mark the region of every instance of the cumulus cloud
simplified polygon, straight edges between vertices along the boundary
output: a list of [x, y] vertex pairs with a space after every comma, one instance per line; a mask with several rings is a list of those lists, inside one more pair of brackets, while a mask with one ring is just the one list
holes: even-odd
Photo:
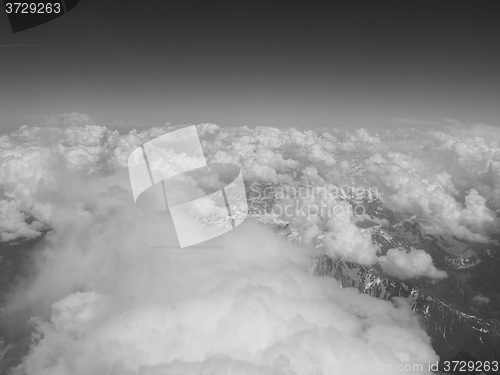
[[15, 240], [19, 238], [30, 239], [37, 238], [41, 233], [42, 229], [44, 229], [44, 225], [35, 219], [33, 220], [29, 220], [29, 216], [24, 212], [20, 206], [21, 205], [19, 201], [5, 200], [0, 200], [0, 240], [5, 242]]
[[[379, 187], [387, 200], [400, 210], [413, 210], [422, 215], [435, 220], [446, 231], [451, 231], [456, 237], [485, 242], [498, 223], [493, 207], [500, 208], [500, 151], [497, 144], [476, 136], [472, 137], [462, 132], [448, 133], [424, 130], [389, 130], [374, 134], [364, 129], [355, 130], [335, 129], [312, 131], [258, 127], [221, 128], [213, 124], [200, 124], [199, 129], [204, 149], [209, 162], [235, 163], [241, 166], [246, 177], [264, 182], [287, 183], [303, 179], [320, 185], [330, 183], [345, 183], [370, 184]], [[51, 128], [22, 128], [18, 131], [2, 137], [2, 184], [10, 194], [26, 192], [22, 198], [26, 203], [31, 190], [45, 173], [46, 178], [51, 175], [48, 161], [59, 158], [75, 168], [88, 168], [93, 172], [109, 172], [125, 166], [128, 155], [137, 145], [175, 128], [169, 125], [121, 135], [87, 120], [78, 122], [86, 125]], [[474, 205], [476, 216], [468, 215], [467, 203]], [[86, 118], [85, 114], [76, 116], [76, 118]], [[467, 194], [471, 195], [465, 203]]]
[[[432, 230], [470, 241], [489, 242], [499, 227], [498, 212], [500, 205], [500, 156], [498, 145], [476, 135], [472, 136], [461, 130], [451, 133], [413, 129], [396, 129], [373, 131], [362, 129], [320, 129], [316, 131], [262, 127], [252, 128], [244, 127], [222, 128], [214, 124], [200, 124], [198, 128], [208, 162], [232, 163], [241, 166], [245, 180], [284, 185], [299, 182], [316, 186], [342, 185], [375, 186], [385, 203], [395, 210], [419, 215], [433, 222]], [[169, 124], [141, 131], [133, 130], [124, 135], [95, 124], [87, 115], [70, 114], [60, 116], [66, 126], [48, 127], [22, 127], [17, 131], [0, 137], [0, 211], [5, 218], [0, 229], [0, 238], [4, 241], [19, 238], [33, 238], [52, 225], [52, 214], [73, 183], [66, 176], [85, 172], [92, 176], [108, 176], [109, 184], [117, 174], [126, 185], [126, 166], [129, 153], [142, 143], [177, 128]], [[376, 248], [368, 246], [369, 234], [357, 233], [351, 218], [339, 218], [338, 222], [328, 223], [328, 217], [297, 212], [287, 218], [310, 245], [326, 232], [331, 254], [350, 260], [373, 264]], [[339, 203], [313, 197], [279, 201], [278, 206], [293, 205], [319, 208], [322, 204], [333, 206]], [[354, 252], [342, 244], [355, 240], [358, 250]]]
[[367, 231], [360, 231], [356, 225], [353, 215], [346, 214], [350, 207], [347, 203], [343, 203], [340, 207], [344, 207], [345, 212], [332, 218], [328, 221], [326, 234], [324, 239], [324, 243], [326, 248], [327, 254], [335, 258], [339, 258], [365, 265], [370, 265], [377, 262], [377, 258], [378, 246], [374, 245], [372, 241], [371, 234]]
[[[451, 175], [445, 172], [435, 170], [419, 158], [394, 152], [389, 152], [383, 156], [378, 152], [367, 159], [367, 167], [372, 176], [372, 181], [381, 183], [381, 188], [386, 194], [386, 200], [400, 210], [416, 213], [433, 220], [444, 232], [452, 234], [459, 238], [480, 242], [488, 242], [490, 233], [494, 233], [500, 223], [495, 211], [487, 206], [487, 200], [474, 189], [461, 193], [456, 188]], [[459, 198], [464, 199], [462, 203]]]
[[[452, 134], [426, 128], [420, 129], [399, 129], [381, 130], [375, 133], [362, 129], [353, 130], [333, 129], [326, 131], [308, 131], [300, 132], [294, 129], [281, 130], [270, 128], [244, 128], [217, 129], [211, 134], [224, 140], [207, 142], [208, 153], [220, 161], [224, 160], [242, 164], [247, 175], [257, 177], [268, 182], [285, 183], [302, 178], [318, 184], [337, 183], [366, 184], [379, 187], [385, 198], [396, 210], [413, 212], [432, 220], [445, 232], [470, 241], [488, 242], [500, 224], [495, 209], [500, 208], [500, 150], [496, 142], [455, 130]], [[476, 214], [470, 216], [471, 208]], [[259, 160], [260, 153], [265, 156]]]
[[409, 279], [422, 276], [434, 279], [439, 279], [447, 277], [446, 272], [437, 269], [433, 263], [432, 257], [423, 250], [413, 248], [408, 252], [401, 249], [394, 248], [388, 250], [386, 256], [382, 257], [380, 261], [383, 271], [390, 276], [394, 276], [400, 279]]
[[[430, 346], [430, 341], [405, 305], [396, 305], [364, 295], [349, 289], [341, 289], [333, 279], [316, 277], [312, 274], [310, 252], [298, 245], [276, 236], [270, 229], [249, 220], [213, 243], [222, 248], [202, 248], [191, 251], [176, 252], [141, 247], [141, 232], [105, 227], [99, 235], [88, 228], [75, 230], [94, 233], [90, 244], [78, 244], [71, 238], [52, 238], [62, 242], [42, 264], [41, 272], [32, 285], [39, 290], [46, 290], [62, 280], [86, 286], [86, 291], [69, 293], [69, 285], [60, 294], [65, 296], [53, 303], [49, 320], [39, 320], [37, 327], [40, 337], [32, 347], [21, 368], [28, 374], [159, 373], [177, 370], [186, 374], [207, 372], [287, 374], [296, 369], [338, 366], [346, 374], [362, 374], [366, 371], [349, 368], [351, 361], [362, 361], [373, 369], [401, 363], [421, 363], [437, 359]], [[109, 225], [123, 222], [121, 217], [108, 217]], [[58, 267], [60, 274], [54, 277], [53, 273]], [[121, 231], [121, 239], [114, 237]]]
[[[399, 278], [427, 277], [439, 280], [447, 274], [435, 268], [430, 255], [416, 248], [408, 252], [392, 249], [381, 258], [368, 230], [359, 229], [360, 217], [354, 217], [351, 206], [342, 198], [316, 194], [318, 187], [352, 186], [377, 187], [383, 201], [394, 210], [417, 214], [433, 224], [428, 230], [471, 241], [488, 242], [498, 233], [500, 200], [500, 150], [492, 129], [455, 127], [454, 131], [422, 129], [329, 129], [309, 130], [242, 127], [222, 128], [212, 123], [197, 126], [207, 161], [240, 165], [246, 180], [294, 188], [276, 199], [272, 220], [281, 220], [297, 230], [303, 245], [290, 243], [252, 220], [211, 243], [214, 247], [179, 252], [147, 245], [152, 244], [176, 246], [175, 233], [168, 217], [140, 210], [133, 204], [126, 167], [130, 152], [146, 141], [177, 128], [169, 125], [121, 134], [98, 125], [88, 115], [63, 115], [42, 127], [25, 127], [0, 137], [0, 240], [7, 241], [35, 238], [50, 229], [35, 260], [33, 280], [14, 289], [3, 312], [11, 317], [37, 316], [35, 341], [19, 370], [29, 374], [140, 373], [252, 373], [287, 374], [315, 369], [337, 369], [339, 373], [367, 373], [348, 365], [362, 357], [370, 369], [378, 369], [377, 365], [436, 360], [428, 338], [403, 303], [396, 306], [338, 287], [333, 280], [313, 277], [310, 270], [313, 254], [318, 252], [366, 265], [380, 263], [384, 272]], [[388, 219], [361, 215], [381, 225], [388, 225]]]
[[[342, 374], [386, 373], [387, 366], [403, 363], [426, 363], [437, 360], [429, 339], [406, 304], [378, 300], [351, 289], [341, 289], [334, 279], [314, 277], [311, 267], [314, 253], [310, 248], [321, 235], [325, 251], [333, 256], [366, 264], [377, 262], [377, 248], [372, 244], [369, 233], [358, 228], [352, 213], [335, 217], [299, 214], [289, 216], [289, 222], [303, 234], [304, 244], [294, 243], [278, 236], [269, 228], [250, 219], [226, 235], [210, 241], [207, 247], [177, 250], [175, 232], [168, 216], [138, 209], [133, 202], [126, 169], [128, 154], [140, 144], [175, 128], [169, 125], [123, 135], [100, 126], [86, 123], [82, 126], [51, 127], [25, 127], [1, 138], [0, 181], [9, 219], [2, 232], [7, 240], [37, 235], [45, 224], [50, 230], [35, 257], [32, 278], [13, 290], [2, 313], [13, 320], [33, 315], [36, 329], [30, 350], [17, 371], [28, 374], [79, 374], [242, 373], [297, 374], [320, 368]], [[212, 124], [198, 126], [208, 162], [230, 162], [241, 166], [246, 179], [285, 184], [299, 181], [332, 184], [356, 178], [363, 181], [366, 166], [359, 149], [368, 154], [386, 153], [387, 144], [382, 134], [370, 134], [367, 130], [319, 132], [265, 128], [221, 128]], [[309, 206], [320, 204], [316, 195], [304, 194], [298, 198]], [[473, 196], [468, 206], [472, 213], [483, 209], [477, 196]], [[347, 202], [321, 200], [327, 204], [337, 204], [348, 212]], [[276, 205], [283, 206], [292, 198], [285, 195]]]

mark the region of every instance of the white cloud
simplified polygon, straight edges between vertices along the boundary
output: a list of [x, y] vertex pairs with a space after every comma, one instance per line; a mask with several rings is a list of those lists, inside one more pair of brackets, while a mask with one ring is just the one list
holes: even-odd
[[28, 215], [23, 212], [19, 202], [8, 200], [0, 200], [0, 240], [5, 242], [15, 240], [19, 238], [32, 239], [37, 237], [40, 235], [44, 225], [35, 219], [30, 222]]
[[427, 277], [433, 279], [439, 279], [447, 277], [446, 272], [437, 269], [433, 263], [432, 257], [423, 250], [413, 248], [408, 252], [402, 249], [392, 248], [394, 249], [389, 249], [386, 255], [380, 259], [383, 271], [390, 276], [394, 276], [400, 279], [409, 279], [419, 277]]
[[367, 159], [368, 170], [372, 177], [372, 182], [381, 181], [386, 200], [398, 209], [419, 214], [434, 221], [445, 232], [450, 233], [459, 238], [480, 242], [489, 242], [489, 233], [494, 233], [500, 222], [495, 212], [486, 205], [486, 199], [474, 189], [463, 195], [464, 203], [460, 202], [455, 195], [459, 196], [459, 191], [455, 188], [451, 176], [444, 172], [435, 170], [430, 166], [424, 164], [422, 160], [398, 153], [388, 153], [384, 156], [376, 154]]
[[[386, 373], [377, 366], [405, 362], [424, 363], [437, 360], [428, 338], [405, 304], [395, 306], [349, 289], [341, 289], [333, 279], [315, 277], [311, 270], [314, 251], [276, 236], [272, 230], [250, 220], [208, 244], [222, 247], [178, 250], [149, 247], [150, 243], [175, 246], [175, 235], [172, 225], [165, 216], [140, 210], [133, 205], [126, 168], [127, 155], [138, 145], [173, 128], [169, 126], [121, 135], [99, 126], [87, 124], [81, 127], [35, 128], [25, 127], [1, 139], [3, 157], [0, 163], [1, 183], [12, 223], [3, 232], [23, 237], [38, 227], [23, 227], [24, 211], [53, 228], [36, 257], [32, 280], [19, 286], [7, 303], [4, 312], [16, 317], [28, 312], [37, 317], [37, 338], [19, 370], [29, 374], [82, 374], [93, 373], [128, 374], [179, 371], [183, 373], [250, 373], [289, 374], [291, 368], [338, 368], [340, 374], [366, 374], [366, 368], [354, 369], [349, 365], [360, 358], [376, 373]], [[333, 167], [344, 160], [345, 170], [353, 169], [351, 157], [358, 144], [366, 153], [384, 148], [380, 137], [364, 131], [326, 135], [310, 131], [236, 128], [223, 129], [211, 124], [199, 125], [209, 161], [233, 161], [242, 166], [247, 178], [277, 182], [315, 179], [316, 183], [335, 183], [338, 176]], [[304, 235], [306, 245], [326, 230], [325, 248], [330, 255], [367, 264], [376, 262], [376, 251], [367, 232], [361, 232], [350, 214], [333, 219], [297, 215], [289, 219]], [[317, 198], [306, 195], [300, 199], [315, 204]]]
[[[23, 367], [28, 374], [81, 374], [85, 373], [154, 374], [178, 371], [185, 373], [286, 373], [286, 367], [314, 368], [340, 366], [338, 373], [365, 374], [367, 369], [348, 369], [349, 361], [363, 358], [372, 370], [385, 363], [436, 361], [429, 339], [404, 305], [394, 306], [347, 289], [339, 289], [333, 279], [313, 277], [310, 271], [313, 251], [279, 238], [273, 232], [251, 221], [211, 243], [224, 248], [177, 251], [147, 247], [149, 243], [174, 245], [175, 233], [165, 217], [139, 210], [133, 205], [126, 168], [129, 153], [142, 143], [176, 128], [168, 125], [122, 135], [95, 124], [85, 116], [65, 116], [56, 127], [24, 127], [0, 138], [0, 234], [2, 241], [36, 237], [45, 226], [53, 229], [37, 256], [33, 281], [14, 292], [5, 309], [9, 314], [30, 311], [38, 317], [38, 332], [44, 334], [32, 347]], [[241, 165], [245, 179], [285, 184], [324, 186], [348, 184], [367, 187], [376, 186], [393, 209], [415, 213], [431, 221], [441, 232], [476, 241], [489, 241], [499, 228], [494, 208], [498, 207], [500, 162], [496, 145], [461, 132], [452, 136], [420, 129], [380, 131], [334, 129], [317, 131], [258, 127], [222, 128], [210, 123], [198, 126], [207, 160]], [[382, 263], [383, 270], [397, 277], [445, 277], [423, 250], [413, 249], [409, 254], [392, 248], [385, 257], [378, 257], [369, 232], [360, 230], [353, 215], [309, 215], [300, 211], [285, 217], [299, 232], [304, 244], [313, 248], [322, 237], [323, 250], [332, 256], [365, 264]], [[303, 193], [297, 198], [283, 197], [276, 205], [337, 206], [349, 212], [347, 203]]]
[[[259, 373], [280, 374], [291, 368], [340, 366], [345, 374], [362, 374], [366, 371], [348, 369], [352, 360], [362, 358], [370, 368], [403, 362], [422, 363], [436, 359], [428, 338], [404, 304], [398, 307], [348, 289], [341, 289], [333, 279], [316, 277], [310, 272], [311, 254], [306, 249], [278, 237], [269, 229], [250, 221], [213, 243], [224, 247], [217, 249], [198, 249], [180, 252], [144, 248], [139, 241], [145, 234], [115, 225], [122, 222], [123, 218], [110, 216], [100, 233], [95, 233], [90, 222], [84, 230], [80, 221], [79, 231], [94, 233], [94, 237], [87, 245], [75, 242], [78, 237], [56, 236], [53, 241], [63, 241], [41, 265], [42, 271], [32, 286], [38, 290], [46, 290], [64, 280], [67, 290], [64, 297], [53, 304], [50, 321], [40, 321], [37, 326], [42, 338], [33, 347], [22, 365], [27, 374], [152, 373], [176, 369], [195, 374], [204, 371], [236, 373]], [[86, 292], [69, 293], [73, 282], [93, 289]], [[54, 278], [55, 269], [60, 270]]]
[[371, 234], [367, 231], [361, 232], [355, 223], [355, 219], [351, 213], [350, 205], [344, 202], [338, 206], [344, 208], [344, 213], [340, 215], [336, 215], [329, 220], [327, 224], [327, 231], [323, 242], [326, 248], [327, 254], [334, 258], [339, 258], [365, 265], [370, 265], [377, 262], [377, 257], [378, 247], [372, 243]]
[[[200, 124], [198, 128], [207, 158], [210, 162], [224, 162], [240, 165], [247, 180], [284, 184], [300, 181], [306, 185], [325, 186], [346, 184], [378, 188], [384, 200], [394, 209], [420, 215], [434, 223], [434, 230], [472, 241], [488, 242], [500, 225], [494, 209], [496, 202], [500, 202], [500, 153], [496, 144], [460, 131], [450, 134], [428, 130], [402, 129], [382, 130], [376, 133], [363, 129], [334, 129], [318, 131], [261, 127], [222, 128], [213, 124]], [[1, 212], [4, 218], [0, 227], [0, 239], [7, 240], [36, 237], [42, 228], [53, 226], [54, 212], [77, 198], [101, 191], [103, 182], [102, 176], [106, 176], [106, 187], [116, 183], [128, 190], [126, 173], [127, 158], [131, 151], [144, 142], [176, 128], [170, 124], [141, 131], [132, 130], [126, 136], [94, 124], [87, 115], [70, 114], [61, 116], [67, 123], [65, 127], [22, 127], [17, 131], [0, 138], [0, 160]], [[376, 248], [370, 244], [369, 234], [360, 232], [352, 218], [347, 217], [329, 222], [329, 215], [308, 215], [296, 210], [285, 219], [292, 223], [307, 244], [314, 244], [321, 233], [326, 233], [325, 239], [330, 255], [367, 264], [376, 262]], [[278, 202], [278, 206], [294, 205], [317, 208], [324, 204], [337, 207], [340, 202], [311, 197], [299, 198]], [[86, 192], [79, 186], [87, 178], [91, 184], [84, 184]]]
[[[200, 124], [198, 128], [202, 137], [202, 143], [209, 162], [226, 162], [240, 165], [246, 178], [265, 182], [288, 183], [301, 179], [321, 185], [350, 183], [377, 186], [395, 209], [412, 211], [435, 221], [444, 231], [468, 240], [486, 242], [499, 223], [491, 206], [500, 208], [500, 150], [497, 144], [476, 136], [470, 136], [461, 130], [452, 134], [425, 130], [382, 130], [375, 134], [364, 129], [351, 130], [337, 129], [316, 132], [260, 127], [221, 128], [213, 124]], [[176, 127], [168, 125], [122, 135], [93, 123], [86, 115], [70, 114], [61, 117], [75, 120], [65, 127], [42, 128], [26, 126], [0, 139], [0, 181], [5, 193], [27, 206], [40, 202], [34, 199], [40, 183], [48, 183], [62, 162], [70, 168], [85, 169], [92, 173], [112, 173], [125, 167], [128, 155], [135, 147]]]

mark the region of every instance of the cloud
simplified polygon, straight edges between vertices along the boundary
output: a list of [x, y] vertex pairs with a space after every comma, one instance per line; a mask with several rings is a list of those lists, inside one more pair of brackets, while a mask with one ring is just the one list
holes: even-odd
[[481, 305], [488, 304], [491, 302], [490, 298], [487, 297], [479, 294], [472, 298], [472, 302], [478, 305]]
[[[374, 373], [385, 373], [377, 365], [436, 361], [430, 341], [404, 303], [394, 305], [337, 286], [336, 281], [311, 275], [312, 255], [322, 252], [338, 258], [368, 265], [380, 263], [384, 271], [398, 278], [429, 277], [437, 280], [446, 276], [423, 250], [413, 249], [408, 253], [393, 249], [381, 258], [368, 230], [361, 230], [349, 204], [340, 197], [320, 196], [315, 189], [346, 185], [378, 189], [385, 204], [397, 211], [406, 211], [426, 218], [437, 232], [472, 241], [489, 242], [498, 230], [500, 158], [496, 143], [460, 130], [452, 134], [424, 129], [333, 129], [309, 130], [242, 127], [222, 128], [214, 124], [197, 125], [207, 161], [232, 163], [241, 167], [246, 180], [296, 189], [276, 199], [274, 215], [269, 215], [271, 224], [288, 222], [303, 244], [286, 241], [270, 229], [251, 220], [208, 245], [219, 246], [179, 252], [149, 245], [176, 246], [176, 236], [168, 217], [138, 209], [133, 203], [126, 166], [129, 153], [144, 142], [177, 128], [169, 125], [121, 134], [98, 125], [85, 116], [63, 116], [54, 127], [23, 127], [0, 138], [0, 239], [6, 241], [35, 238], [50, 229], [35, 256], [31, 278], [14, 288], [2, 312], [16, 321], [25, 316], [37, 317], [34, 343], [19, 370], [31, 374], [83, 374], [87, 373], [154, 374], [177, 371], [183, 373], [253, 373], [288, 374], [318, 368], [336, 368], [338, 373], [364, 374], [367, 370], [348, 367], [361, 358]], [[384, 218], [373, 217], [373, 222], [387, 223]], [[321, 212], [323, 206], [337, 211]]]
[[[319, 187], [338, 186], [376, 187], [384, 203], [396, 211], [404, 211], [421, 216], [433, 224], [427, 231], [451, 235], [469, 241], [490, 242], [500, 225], [496, 210], [500, 210], [500, 152], [497, 144], [477, 136], [470, 136], [459, 128], [452, 134], [425, 129], [392, 129], [388, 130], [344, 129], [297, 130], [266, 127], [249, 128], [245, 127], [222, 128], [214, 124], [199, 124], [198, 129], [208, 162], [232, 163], [241, 166], [245, 180], [273, 183], [283, 187], [300, 184]], [[0, 213], [4, 218], [0, 227], [0, 240], [5, 241], [34, 238], [55, 225], [56, 210], [68, 210], [65, 205], [88, 196], [114, 184], [128, 190], [127, 161], [129, 153], [142, 143], [179, 127], [168, 124], [140, 131], [134, 130], [124, 135], [93, 123], [86, 114], [61, 115], [67, 126], [49, 127], [24, 127], [0, 138]], [[278, 218], [288, 221], [307, 245], [323, 247], [332, 256], [365, 264], [377, 263], [377, 248], [372, 245], [369, 233], [360, 231], [346, 203], [306, 194], [298, 197], [286, 197], [276, 202]], [[347, 217], [337, 217], [336, 211], [347, 211]], [[332, 209], [326, 213], [322, 211], [325, 205]]]
[[[172, 223], [167, 216], [138, 209], [132, 200], [126, 167], [127, 157], [141, 143], [175, 128], [169, 125], [123, 135], [100, 126], [87, 125], [62, 128], [24, 127], [2, 138], [0, 170], [3, 199], [13, 223], [1, 233], [13, 239], [36, 235], [40, 224], [51, 228], [34, 257], [31, 277], [12, 290], [2, 314], [16, 321], [33, 315], [36, 328], [31, 348], [18, 370], [27, 374], [154, 374], [177, 371], [183, 373], [256, 373], [283, 374], [300, 373], [312, 368], [336, 368], [340, 374], [366, 374], [366, 368], [352, 368], [352, 363], [361, 361], [375, 373], [386, 373], [384, 366], [402, 363], [424, 363], [437, 360], [429, 339], [407, 305], [379, 300], [350, 289], [341, 289], [335, 279], [315, 277], [311, 269], [315, 252], [309, 247], [323, 234], [324, 250], [333, 256], [369, 264], [377, 261], [377, 248], [372, 245], [369, 233], [360, 231], [352, 215], [334, 217], [298, 214], [290, 216], [290, 222], [303, 235], [304, 245], [280, 237], [270, 228], [251, 220], [200, 248], [175, 250], [176, 238]], [[221, 128], [212, 124], [201, 124], [199, 128], [209, 162], [226, 161], [242, 166], [246, 179], [284, 184], [299, 181], [332, 184], [354, 171], [362, 178], [358, 148], [369, 154], [385, 152], [386, 142], [382, 136], [363, 131], [330, 133], [268, 128]], [[304, 194], [298, 198], [309, 205], [318, 204], [319, 196]], [[481, 209], [479, 197], [471, 197], [471, 213]], [[23, 215], [35, 216], [38, 224], [28, 223]], [[335, 203], [347, 211], [349, 206], [341, 200]], [[333, 168], [343, 162], [342, 173]], [[278, 207], [292, 198], [284, 197]], [[160, 244], [168, 248], [151, 247]]]
[[30, 239], [37, 238], [41, 233], [44, 228], [44, 225], [35, 219], [30, 221], [28, 216], [22, 209], [19, 202], [8, 200], [0, 200], [0, 240], [5, 242], [15, 240], [19, 238]]
[[[433, 221], [443, 231], [471, 241], [488, 242], [499, 224], [494, 209], [500, 209], [500, 150], [497, 144], [480, 137], [468, 135], [459, 129], [452, 134], [421, 129], [396, 129], [375, 131], [340, 129], [306, 131], [260, 127], [251, 129], [247, 127], [221, 128], [213, 124], [200, 124], [198, 128], [202, 139], [202, 144], [209, 162], [233, 163], [241, 166], [245, 178], [249, 180], [285, 184], [300, 180], [321, 185], [346, 183], [361, 186], [377, 186], [384, 198], [396, 210], [411, 211]], [[0, 141], [0, 183], [5, 194], [15, 201], [22, 201], [27, 214], [32, 214], [34, 205], [42, 203], [34, 197], [43, 184], [48, 184], [61, 163], [73, 169], [86, 169], [95, 174], [105, 173], [112, 174], [125, 168], [128, 155], [135, 147], [176, 127], [169, 125], [139, 131], [133, 130], [123, 135], [92, 123], [86, 115], [63, 115], [63, 118], [81, 119], [66, 127], [23, 127], [17, 131], [2, 137]], [[48, 221], [48, 217], [39, 217], [40, 222]]]
[[355, 223], [355, 220], [352, 214], [347, 214], [351, 212], [350, 207], [346, 202], [339, 206], [344, 208], [344, 212], [340, 215], [336, 215], [329, 220], [327, 226], [328, 230], [323, 241], [325, 245], [327, 254], [334, 258], [339, 258], [364, 265], [371, 265], [377, 262], [377, 253], [379, 249], [372, 241], [371, 234], [367, 231], [361, 232]]
[[[389, 152], [383, 156], [377, 153], [367, 159], [367, 168], [372, 177], [372, 181], [381, 183], [381, 188], [385, 193], [385, 199], [394, 205], [397, 209], [419, 214], [430, 219], [445, 232], [450, 233], [459, 238], [480, 242], [489, 242], [489, 234], [494, 233], [500, 222], [495, 212], [487, 206], [486, 198], [482, 197], [475, 188], [461, 194], [456, 188], [451, 175], [444, 172], [435, 170], [419, 158], [413, 157], [399, 153]], [[464, 200], [463, 204], [458, 199], [461, 195]]]
[[419, 277], [427, 277], [433, 279], [441, 279], [447, 277], [446, 272], [436, 269], [433, 263], [432, 257], [423, 250], [413, 248], [408, 252], [404, 250], [394, 248], [388, 250], [387, 254], [380, 261], [383, 271], [387, 274], [404, 280]]
[[[40, 319], [37, 328], [41, 338], [32, 347], [22, 366], [26, 374], [159, 373], [176, 369], [187, 374], [208, 371], [219, 373], [257, 373], [284, 374], [295, 368], [339, 366], [347, 374], [365, 373], [347, 368], [350, 362], [359, 357], [373, 368], [407, 362], [422, 363], [436, 359], [428, 338], [410, 313], [407, 305], [396, 305], [364, 295], [349, 289], [341, 289], [333, 279], [316, 277], [310, 271], [311, 253], [301, 246], [276, 236], [270, 229], [250, 220], [212, 243], [223, 247], [216, 249], [205, 248], [179, 252], [144, 248], [139, 240], [144, 234], [125, 228], [117, 229], [123, 218], [110, 216], [107, 225], [86, 244], [78, 243], [71, 237], [51, 239], [64, 245], [53, 249], [53, 255], [41, 264], [42, 271], [33, 284], [39, 290], [45, 290], [64, 280], [67, 285], [75, 281], [88, 291], [69, 293], [52, 304], [50, 320]], [[56, 277], [52, 274], [58, 266], [59, 271]], [[120, 231], [122, 238], [114, 237]]]

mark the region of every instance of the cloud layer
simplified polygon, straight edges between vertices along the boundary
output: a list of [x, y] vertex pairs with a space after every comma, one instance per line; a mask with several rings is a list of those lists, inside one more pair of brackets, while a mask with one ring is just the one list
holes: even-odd
[[[442, 131], [409, 129], [383, 130], [375, 133], [362, 129], [297, 130], [262, 127], [221, 128], [213, 124], [200, 124], [198, 128], [208, 161], [241, 165], [246, 180], [279, 183], [302, 181], [322, 186], [327, 184], [373, 186], [378, 188], [384, 200], [398, 210], [406, 210], [432, 220], [442, 231], [470, 241], [488, 242], [499, 226], [497, 212], [500, 208], [500, 148], [497, 142], [468, 134], [458, 126], [453, 133], [446, 129]], [[70, 114], [55, 117], [56, 127], [22, 127], [17, 131], [0, 137], [0, 173], [2, 226], [0, 232], [2, 240], [11, 240], [17, 237], [35, 237], [45, 225], [49, 225], [52, 206], [44, 193], [64, 188], [64, 183], [57, 179], [62, 167], [98, 175], [112, 175], [125, 169], [128, 156], [133, 149], [144, 142], [174, 129], [171, 125], [122, 134], [94, 124], [88, 115]]]
[[[93, 123], [87, 116], [62, 116], [63, 122], [49, 127], [24, 127], [0, 138], [0, 206], [2, 242], [35, 237], [50, 229], [35, 260], [32, 280], [14, 289], [3, 312], [9, 316], [37, 316], [34, 343], [18, 371], [29, 374], [154, 374], [175, 373], [308, 374], [319, 368], [343, 374], [388, 373], [387, 367], [403, 363], [426, 363], [437, 359], [429, 340], [403, 300], [394, 305], [338, 286], [334, 279], [314, 277], [311, 267], [316, 245], [329, 255], [365, 264], [381, 262], [385, 271], [397, 277], [444, 277], [424, 251], [415, 249], [406, 254], [394, 248], [381, 258], [367, 231], [360, 230], [353, 215], [308, 215], [301, 211], [274, 219], [287, 219], [300, 233], [303, 245], [279, 237], [269, 228], [250, 219], [236, 229], [208, 243], [209, 247], [183, 251], [148, 246], [153, 243], [174, 247], [177, 239], [167, 216], [141, 210], [134, 206], [126, 170], [128, 154], [146, 141], [176, 128], [169, 125], [121, 135]], [[446, 132], [403, 130], [373, 132], [363, 129], [303, 130], [267, 128], [221, 128], [211, 123], [197, 126], [208, 162], [227, 162], [241, 166], [246, 180], [303, 187], [307, 193], [282, 197], [276, 203], [279, 208], [297, 200], [309, 206], [334, 203], [348, 211], [348, 204], [343, 201], [330, 202], [310, 192], [309, 186], [351, 185], [379, 188], [384, 200], [398, 210], [412, 211], [434, 222], [436, 230], [474, 241], [491, 241], [499, 222], [495, 212], [498, 208], [499, 151], [498, 144], [462, 133], [451, 136]], [[482, 148], [481, 156], [476, 157], [476, 148]]]
[[[76, 247], [72, 238], [63, 239], [57, 248], [65, 248], [64, 252], [53, 249], [55, 257], [45, 262], [36, 282], [39, 294], [54, 287], [58, 280], [75, 281], [87, 286], [87, 291], [69, 293], [70, 285], [59, 288], [63, 297], [52, 305], [49, 321], [40, 320], [37, 327], [41, 337], [32, 348], [22, 368], [29, 374], [103, 374], [168, 373], [180, 370], [183, 374], [212, 373], [263, 373], [276, 374], [307, 373], [306, 368], [337, 366], [346, 374], [362, 374], [366, 370], [349, 368], [351, 362], [362, 362], [374, 368], [405, 363], [422, 363], [436, 358], [430, 346], [430, 341], [404, 303], [398, 306], [360, 294], [354, 290], [341, 289], [333, 279], [314, 277], [311, 268], [311, 254], [303, 247], [276, 236], [270, 229], [250, 220], [210, 245], [220, 245], [218, 249], [200, 248], [189, 251], [175, 252], [141, 247], [134, 238], [143, 234], [122, 235], [121, 241], [112, 233], [93, 236], [92, 245]], [[77, 265], [80, 269], [77, 277], [73, 276]], [[60, 270], [57, 278], [52, 275], [56, 269]], [[116, 229], [103, 229], [112, 232]]]

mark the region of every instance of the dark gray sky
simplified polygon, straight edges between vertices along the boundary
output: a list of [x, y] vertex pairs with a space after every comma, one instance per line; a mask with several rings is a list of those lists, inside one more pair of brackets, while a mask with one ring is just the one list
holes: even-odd
[[5, 131], [26, 124], [41, 123], [46, 116], [62, 113], [77, 112], [89, 114], [101, 123], [109, 123], [115, 120], [144, 124], [215, 122], [222, 125], [325, 126], [334, 125], [381, 126], [393, 118], [415, 118], [423, 120], [455, 119], [467, 122], [500, 123], [500, 10], [497, 1], [344, 1], [339, 4], [333, 1], [232, 1], [228, 2], [176, 0], [80, 0], [79, 5], [66, 15], [36, 28], [12, 34], [5, 14], [0, 16], [0, 126]]

